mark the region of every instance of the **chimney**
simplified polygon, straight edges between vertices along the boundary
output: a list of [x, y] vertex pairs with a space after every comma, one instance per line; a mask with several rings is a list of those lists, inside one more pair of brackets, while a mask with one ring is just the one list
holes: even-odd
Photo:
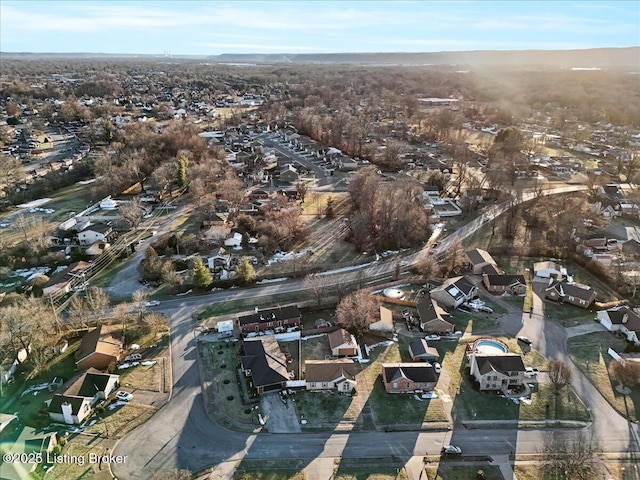
[[61, 406], [62, 413], [64, 420], [65, 424], [73, 424], [75, 423], [73, 419], [72, 411], [72, 407], [70, 403], [66, 402], [64, 402]]

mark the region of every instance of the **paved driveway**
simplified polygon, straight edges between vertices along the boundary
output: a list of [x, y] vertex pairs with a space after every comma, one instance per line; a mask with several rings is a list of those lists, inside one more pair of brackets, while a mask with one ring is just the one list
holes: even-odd
[[300, 433], [301, 429], [295, 409], [292, 403], [292, 398], [288, 399], [286, 404], [283, 402], [278, 392], [272, 392], [261, 395], [261, 404], [263, 416], [266, 420], [266, 428], [271, 433]]

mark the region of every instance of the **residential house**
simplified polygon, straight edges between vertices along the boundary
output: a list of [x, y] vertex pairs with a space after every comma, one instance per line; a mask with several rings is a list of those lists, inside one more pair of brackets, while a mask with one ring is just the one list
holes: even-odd
[[52, 422], [70, 424], [81, 424], [92, 412], [91, 398], [76, 396], [69, 396], [61, 394], [55, 394], [49, 402], [48, 409], [49, 416]]
[[344, 171], [354, 171], [358, 169], [358, 164], [356, 160], [345, 156], [341, 156], [337, 159], [337, 163], [339, 170]]
[[626, 255], [636, 258], [640, 257], [640, 242], [634, 239], [630, 239], [622, 244], [622, 252]]
[[47, 296], [52, 295], [54, 296], [69, 293], [74, 285], [78, 285], [82, 283], [82, 275], [89, 271], [91, 267], [91, 264], [83, 261], [79, 261], [71, 264], [65, 269], [52, 276], [43, 288], [43, 295]]
[[392, 364], [382, 364], [382, 376], [385, 389], [388, 393], [411, 393], [428, 391], [432, 391], [437, 380], [435, 371], [432, 365], [428, 363], [396, 363]]
[[358, 348], [355, 338], [350, 333], [343, 329], [338, 329], [328, 335], [329, 343], [332, 355], [337, 357], [346, 356], [357, 356]]
[[92, 257], [98, 256], [102, 254], [106, 250], [111, 247], [109, 243], [101, 242], [96, 242], [85, 249], [85, 254]]
[[432, 298], [442, 305], [451, 308], [456, 308], [465, 302], [470, 300], [477, 294], [477, 288], [467, 278], [460, 276], [447, 279], [442, 285], [432, 289], [430, 293]]
[[103, 325], [98, 327], [86, 333], [83, 337], [79, 347], [75, 354], [77, 369], [81, 370], [88, 369], [92, 367], [98, 369], [105, 370], [119, 361], [121, 354], [123, 345], [122, 340], [114, 338], [110, 331], [103, 331]]
[[500, 271], [496, 261], [493, 258], [487, 251], [480, 249], [474, 249], [465, 253], [465, 260], [470, 266], [472, 273], [478, 275], [483, 273], [483, 268], [489, 265], [494, 266], [496, 270]]
[[264, 310], [257, 310], [253, 314], [241, 316], [238, 319], [239, 326], [243, 335], [253, 332], [263, 332], [267, 330], [271, 330], [277, 333], [293, 327], [299, 327], [301, 323], [301, 315], [297, 306], [291, 305], [292, 306], [277, 307]]
[[483, 283], [489, 292], [499, 294], [503, 293], [520, 294], [526, 293], [526, 281], [523, 275], [510, 274], [496, 275], [491, 275], [483, 274]]
[[78, 233], [78, 241], [81, 245], [86, 246], [91, 245], [97, 242], [106, 242], [113, 230], [111, 224], [101, 223], [91, 225], [85, 229]]
[[112, 199], [111, 196], [109, 196], [105, 198], [99, 203], [100, 209], [105, 210], [116, 210], [118, 207], [118, 202]]
[[417, 311], [422, 331], [429, 333], [451, 333], [454, 329], [453, 324], [449, 322], [450, 316], [431, 296], [430, 293], [426, 293], [417, 301]]
[[417, 339], [410, 342], [408, 347], [409, 351], [409, 354], [414, 362], [435, 362], [439, 361], [439, 354], [436, 348], [429, 346], [425, 339], [421, 338], [422, 339]]
[[243, 345], [244, 353], [241, 358], [241, 367], [244, 374], [252, 379], [252, 386], [261, 394], [267, 391], [276, 390], [286, 387], [286, 382], [290, 379], [285, 356], [282, 352], [275, 337], [273, 336], [265, 336], [259, 338], [249, 339], [245, 339]]
[[393, 319], [393, 312], [387, 308], [381, 305], [379, 308], [380, 316], [380, 320], [374, 322], [369, 325], [369, 330], [377, 332], [386, 333], [393, 332], [394, 328]]
[[537, 279], [553, 279], [560, 280], [567, 277], [567, 272], [566, 268], [562, 267], [555, 262], [551, 261], [543, 261], [534, 263], [533, 268], [534, 274]]
[[337, 359], [333, 360], [306, 360], [304, 365], [306, 385], [306, 390], [333, 390], [342, 393], [348, 393], [352, 392], [356, 385], [356, 365], [351, 359]]
[[635, 343], [636, 345], [640, 345], [640, 316], [634, 311], [627, 306], [620, 306], [605, 310], [597, 311], [597, 318], [602, 325], [610, 331], [615, 332], [620, 332], [624, 333], [628, 341]]
[[119, 387], [119, 375], [115, 374], [103, 373], [94, 368], [89, 369], [77, 375], [62, 386], [61, 394], [69, 396], [77, 396], [90, 398], [92, 407], [105, 399]]
[[506, 389], [523, 385], [524, 381], [525, 366], [520, 355], [514, 354], [503, 354], [497, 355], [476, 353], [471, 356], [470, 361], [470, 375], [475, 378], [479, 385], [480, 390], [499, 390], [506, 391]]
[[568, 303], [585, 309], [589, 308], [596, 298], [596, 293], [591, 287], [576, 283], [570, 283], [564, 280], [554, 282], [547, 288], [545, 290], [545, 297], [552, 300], [564, 303]]
[[216, 271], [221, 269], [228, 270], [231, 264], [231, 255], [227, 253], [224, 248], [220, 247], [207, 258], [207, 263], [209, 270]]
[[286, 183], [294, 183], [298, 182], [300, 176], [298, 170], [289, 163], [278, 175], [278, 181]]

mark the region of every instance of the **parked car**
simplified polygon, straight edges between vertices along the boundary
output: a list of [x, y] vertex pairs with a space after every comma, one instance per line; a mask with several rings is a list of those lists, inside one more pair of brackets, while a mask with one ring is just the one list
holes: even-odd
[[160, 305], [160, 302], [157, 300], [152, 300], [144, 303], [144, 306], [147, 307], [152, 307]]
[[127, 362], [140, 360], [142, 359], [142, 355], [138, 353], [134, 353], [126, 356], [124, 360]]
[[531, 377], [536, 376], [539, 371], [537, 368], [527, 367], [525, 367], [525, 376], [529, 376]]
[[116, 394], [116, 398], [117, 400], [127, 402], [133, 399], [133, 395], [130, 393], [123, 391], [118, 391]]
[[217, 338], [220, 339], [225, 339], [233, 337], [233, 332], [231, 331], [225, 331], [227, 332], [222, 332], [217, 335]]
[[438, 335], [433, 334], [425, 336], [425, 340], [430, 341], [437, 341], [441, 339], [442, 338]]
[[460, 447], [459, 446], [451, 445], [445, 445], [447, 446], [443, 446], [441, 453], [447, 455], [461, 455], [462, 451]]
[[440, 374], [441, 372], [441, 365], [437, 362], [433, 364], [433, 366], [435, 373]]
[[532, 344], [532, 340], [525, 336], [518, 336], [517, 339], [520, 342], [524, 343], [528, 345], [530, 345]]

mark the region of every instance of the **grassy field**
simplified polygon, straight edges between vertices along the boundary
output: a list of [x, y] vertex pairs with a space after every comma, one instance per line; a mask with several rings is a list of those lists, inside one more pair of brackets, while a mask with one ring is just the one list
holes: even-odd
[[94, 445], [84, 445], [75, 443], [71, 443], [62, 453], [85, 458], [84, 466], [74, 462], [56, 464], [53, 469], [49, 469], [46, 475], [46, 480], [71, 480], [91, 478], [95, 478], [94, 476], [97, 472], [98, 465], [90, 464], [88, 458], [90, 453], [102, 454], [106, 453], [104, 448]]
[[494, 329], [498, 324], [498, 323], [492, 314], [481, 313], [477, 312], [468, 312], [461, 310], [451, 310], [450, 315], [456, 331], [468, 332], [474, 335], [478, 335], [485, 331]]
[[145, 366], [141, 365], [131, 368], [119, 371], [120, 377], [120, 384], [125, 387], [133, 388], [151, 391], [160, 391], [161, 385], [161, 380], [162, 368], [160, 363], [157, 363], [152, 366]]
[[616, 411], [630, 420], [635, 421], [640, 419], [640, 386], [633, 387], [631, 394], [627, 396], [621, 395], [615, 391], [616, 383], [612, 381], [608, 373], [608, 369], [612, 359], [607, 352], [610, 347], [617, 352], [623, 352], [626, 345], [626, 341], [607, 332], [597, 332], [568, 339], [567, 345], [569, 352], [574, 362], [613, 407]]
[[146, 421], [154, 414], [157, 409], [150, 407], [132, 403], [118, 407], [112, 411], [105, 409], [104, 413], [99, 421], [85, 430], [86, 434], [96, 434], [102, 436], [114, 438], [121, 438], [127, 433]]
[[[487, 465], [462, 466], [458, 465], [449, 465], [443, 462], [436, 467], [428, 466], [425, 469], [427, 480], [472, 480], [476, 479], [478, 470], [483, 470], [487, 480], [503, 480], [504, 478], [501, 473], [499, 467]], [[519, 475], [517, 479], [521, 479]]]
[[251, 471], [236, 471], [233, 476], [233, 480], [305, 480], [306, 476], [303, 472], [297, 471], [271, 470], [253, 470]]

